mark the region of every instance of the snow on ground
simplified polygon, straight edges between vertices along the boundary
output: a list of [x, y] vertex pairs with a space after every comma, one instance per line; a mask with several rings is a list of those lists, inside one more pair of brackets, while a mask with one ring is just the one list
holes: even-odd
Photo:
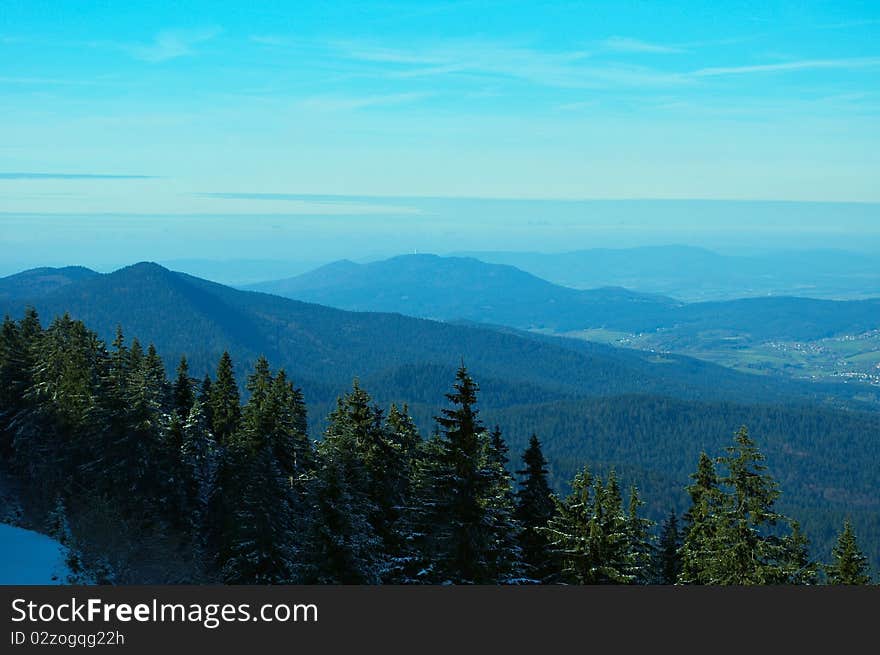
[[65, 584], [68, 572], [64, 562], [64, 550], [60, 543], [40, 533], [0, 523], [0, 585], [42, 585]]

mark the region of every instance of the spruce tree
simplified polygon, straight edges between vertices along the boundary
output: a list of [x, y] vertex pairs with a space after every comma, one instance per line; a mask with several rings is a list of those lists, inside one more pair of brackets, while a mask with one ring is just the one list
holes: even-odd
[[240, 395], [234, 374], [233, 364], [229, 353], [225, 351], [219, 361], [216, 376], [210, 387], [210, 395], [209, 402], [212, 431], [218, 443], [224, 446], [229, 443], [233, 435], [237, 431], [241, 417]]
[[[391, 555], [388, 550], [392, 535], [394, 501], [385, 485], [395, 474], [386, 468], [390, 447], [382, 430], [382, 413], [373, 405], [369, 395], [355, 379], [352, 391], [337, 400], [337, 406], [328, 418], [328, 426], [318, 448], [319, 462], [313, 489], [319, 509], [315, 517], [310, 544], [311, 558], [315, 569], [313, 576], [321, 580], [345, 583], [359, 582], [375, 583], [386, 573]], [[350, 516], [341, 516], [343, 511]]]
[[613, 468], [609, 473], [605, 487], [602, 488], [601, 479], [597, 477], [594, 486], [595, 503], [593, 516], [590, 523], [591, 557], [597, 583], [629, 584], [636, 580], [632, 571], [634, 558], [633, 553], [632, 530], [623, 508], [623, 501], [616, 473]]
[[370, 509], [348, 478], [342, 459], [319, 449], [318, 468], [309, 489], [311, 503], [315, 511], [315, 517], [310, 526], [303, 566], [302, 577], [305, 582], [315, 584], [379, 584], [384, 568], [380, 558], [382, 543], [370, 523]]
[[654, 579], [657, 584], [666, 585], [673, 585], [677, 583], [682, 569], [682, 537], [676, 512], [672, 510], [662, 525], [658, 544], [654, 558]]
[[[733, 585], [780, 584], [809, 580], [809, 566], [805, 559], [804, 537], [789, 519], [776, 512], [774, 505], [779, 493], [777, 484], [767, 472], [764, 458], [743, 426], [735, 435], [734, 442], [717, 461], [727, 472], [719, 479], [711, 462], [703, 453], [693, 483], [688, 489], [693, 502], [686, 516], [686, 534], [683, 546], [681, 582], [691, 584]], [[781, 537], [779, 525], [791, 525], [792, 534]]]
[[685, 535], [681, 551], [681, 570], [679, 581], [685, 584], [709, 584], [714, 581], [711, 571], [718, 548], [717, 537], [717, 518], [720, 511], [723, 495], [719, 487], [719, 482], [714, 463], [704, 451], [700, 456], [696, 472], [690, 476], [694, 482], [686, 488], [691, 500], [691, 506], [684, 515], [685, 525]]
[[512, 519], [509, 502], [503, 499], [498, 467], [490, 461], [503, 456], [500, 451], [492, 452], [489, 436], [479, 418], [476, 406], [478, 387], [463, 365], [457, 371], [453, 392], [445, 394], [452, 407], [442, 410], [441, 416], [435, 418], [442, 432], [438, 442], [437, 458], [433, 465], [433, 498], [428, 501], [432, 516], [430, 525], [425, 527], [431, 559], [435, 567], [434, 574], [441, 582], [486, 584], [505, 581], [516, 575], [518, 555], [508, 549], [512, 544], [498, 542], [498, 530]]
[[422, 440], [406, 405], [400, 408], [393, 404], [385, 418], [385, 431], [394, 455], [391, 464], [394, 469], [390, 474], [389, 487], [394, 490], [395, 501], [393, 527], [393, 538], [385, 549], [390, 556], [386, 563], [386, 569], [382, 579], [392, 583], [403, 583], [415, 581], [421, 568], [421, 559], [418, 552], [418, 541], [416, 533], [419, 520], [418, 495], [418, 462], [423, 449]]
[[867, 559], [859, 547], [849, 519], [847, 519], [844, 524], [832, 553], [834, 561], [825, 567], [828, 575], [829, 583], [835, 585], [866, 585], [870, 583], [870, 578]]
[[[31, 383], [32, 368], [34, 364], [34, 343], [26, 341], [22, 329], [7, 315], [0, 330], [0, 457], [11, 457], [14, 435], [13, 420], [24, 408], [24, 396]], [[40, 326], [37, 320], [36, 327]]]
[[764, 462], [765, 458], [749, 435], [747, 428], [743, 425], [736, 434], [733, 444], [726, 449], [727, 454], [718, 460], [729, 471], [721, 481], [730, 491], [726, 496], [720, 525], [723, 534], [716, 557], [716, 581], [720, 584], [780, 584], [786, 581], [785, 565], [788, 555], [785, 542], [770, 531], [786, 519], [773, 508], [780, 494], [777, 483], [768, 473]]
[[557, 573], [550, 581], [578, 584], [594, 584], [598, 582], [593, 561], [591, 523], [596, 503], [592, 493], [594, 481], [591, 471], [585, 466], [570, 483], [571, 491], [564, 499], [555, 499], [556, 509], [546, 528], [546, 532], [552, 555], [556, 563]]
[[632, 582], [638, 584], [651, 584], [651, 567], [655, 553], [655, 549], [650, 532], [653, 526], [653, 522], [639, 515], [640, 509], [644, 504], [639, 495], [638, 489], [633, 485], [630, 489], [627, 522], [629, 545], [629, 560], [628, 573], [632, 578]]
[[796, 585], [814, 585], [818, 583], [818, 565], [810, 558], [809, 549], [809, 540], [802, 531], [798, 521], [791, 521], [790, 526], [792, 532], [783, 539], [783, 546], [787, 554], [782, 563], [783, 571], [781, 578], [781, 583]]
[[227, 484], [224, 508], [234, 518], [224, 534], [222, 577], [229, 583], [268, 584], [289, 583], [294, 580], [297, 572], [296, 503], [292, 481], [285, 469], [294, 459], [292, 443], [278, 439], [278, 421], [283, 415], [280, 409], [285, 399], [280, 396], [266, 358], [259, 357], [247, 382], [250, 397], [242, 412], [240, 429], [228, 441], [228, 464], [223, 481]]
[[195, 394], [193, 386], [193, 381], [189, 375], [189, 370], [187, 358], [182, 355], [176, 371], [176, 378], [173, 387], [173, 398], [172, 405], [174, 410], [182, 417], [187, 418], [195, 400]]
[[95, 453], [93, 438], [95, 423], [92, 419], [93, 399], [99, 395], [100, 378], [97, 373], [100, 361], [105, 355], [103, 344], [81, 322], [73, 320], [65, 314], [40, 333], [34, 346], [34, 361], [31, 384], [24, 394], [23, 405], [11, 425], [15, 432], [13, 443], [22, 474], [35, 483], [33, 493], [43, 501], [52, 503], [59, 494], [66, 497], [82, 479], [83, 467]]
[[313, 473], [315, 456], [313, 446], [308, 436], [306, 407], [301, 390], [295, 387], [282, 368], [277, 373], [274, 380], [272, 391], [275, 401], [276, 418], [271, 439], [276, 460], [283, 474], [288, 477], [291, 485], [301, 490], [300, 482]]
[[524, 570], [522, 559], [522, 552], [519, 541], [521, 527], [516, 518], [516, 507], [512, 476], [507, 468], [509, 451], [500, 429], [497, 424], [489, 436], [486, 459], [483, 465], [483, 474], [489, 477], [489, 489], [484, 504], [490, 541], [489, 558], [490, 578], [496, 583], [522, 582]]
[[180, 453], [180, 460], [183, 471], [181, 478], [186, 512], [186, 525], [187, 539], [193, 550], [197, 579], [203, 579], [212, 563], [209, 554], [211, 546], [210, 507], [215, 493], [221, 454], [211, 432], [200, 401], [195, 399], [183, 426]]
[[538, 581], [542, 581], [552, 573], [554, 568], [549, 554], [549, 544], [545, 529], [555, 512], [554, 498], [547, 480], [547, 463], [543, 455], [538, 437], [532, 433], [529, 444], [522, 457], [524, 468], [516, 472], [521, 477], [516, 497], [516, 517], [522, 528], [519, 537], [519, 542], [525, 567], [525, 574]]
[[206, 373], [199, 386], [199, 390], [197, 396], [196, 396], [202, 406], [202, 410], [209, 426], [213, 426], [213, 416], [211, 408], [212, 390], [212, 385], [213, 385], [210, 374]]

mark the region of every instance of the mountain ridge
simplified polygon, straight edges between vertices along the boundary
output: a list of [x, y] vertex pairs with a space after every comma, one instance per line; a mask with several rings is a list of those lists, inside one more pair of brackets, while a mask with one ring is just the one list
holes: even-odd
[[[198, 375], [212, 369], [220, 353], [230, 349], [243, 369], [261, 353], [303, 379], [312, 380], [323, 396], [345, 389], [356, 376], [366, 378], [414, 365], [456, 365], [463, 357], [477, 375], [537, 385], [550, 393], [585, 396], [635, 392], [658, 393], [688, 399], [732, 398], [750, 402], [789, 400], [802, 403], [841, 395], [844, 387], [789, 382], [731, 371], [719, 366], [684, 357], [622, 349], [591, 343], [557, 343], [513, 330], [500, 330], [485, 326], [464, 326], [390, 313], [351, 312], [251, 291], [242, 291], [169, 270], [154, 263], [141, 263], [61, 287], [40, 297], [1, 301], [0, 310], [15, 316], [32, 304], [46, 320], [66, 312], [85, 323], [110, 342], [119, 323], [126, 333], [156, 344], [170, 368], [185, 353]], [[439, 392], [449, 381], [432, 381], [430, 386]]]
[[785, 295], [731, 300], [684, 303], [663, 295], [640, 293], [616, 286], [585, 290], [559, 286], [510, 265], [486, 263], [473, 258], [430, 255], [403, 255], [367, 264], [335, 263], [292, 278], [248, 286], [252, 289], [355, 311], [389, 311], [438, 320], [459, 320], [505, 325], [521, 329], [541, 329], [561, 333], [590, 329], [606, 329], [640, 333], [662, 330], [722, 330], [756, 339], [813, 339], [834, 336], [845, 330], [868, 330], [880, 328], [880, 298], [857, 300], [827, 300]]

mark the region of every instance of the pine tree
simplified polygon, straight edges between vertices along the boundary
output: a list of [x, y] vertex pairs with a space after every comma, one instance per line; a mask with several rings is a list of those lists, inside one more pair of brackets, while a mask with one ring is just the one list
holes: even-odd
[[128, 366], [131, 371], [138, 370], [141, 366], [144, 356], [143, 349], [137, 337], [134, 337], [128, 352]]
[[870, 578], [867, 559], [860, 549], [857, 542], [856, 537], [848, 518], [844, 523], [843, 529], [839, 535], [837, 542], [832, 552], [834, 560], [832, 564], [825, 566], [830, 584], [837, 585], [865, 585], [870, 584]]
[[594, 480], [591, 472], [587, 466], [570, 482], [571, 492], [563, 500], [555, 499], [556, 509], [546, 528], [546, 532], [552, 555], [558, 564], [558, 574], [550, 581], [580, 584], [594, 584], [598, 582], [593, 561], [591, 525], [596, 502], [592, 495]]
[[53, 509], [49, 514], [46, 527], [49, 535], [62, 545], [63, 553], [63, 558], [67, 571], [66, 578], [58, 582], [62, 584], [86, 584], [90, 582], [84, 568], [81, 556], [77, 548], [77, 541], [72, 532], [68, 519], [68, 514], [65, 503], [62, 497], [58, 495]]
[[229, 443], [233, 435], [237, 431], [241, 417], [241, 410], [239, 390], [235, 379], [232, 361], [228, 352], [224, 352], [218, 364], [216, 376], [210, 387], [209, 403], [212, 432], [219, 444], [225, 445]]
[[24, 394], [24, 405], [10, 425], [15, 432], [13, 444], [22, 474], [39, 484], [32, 490], [46, 502], [52, 503], [59, 494], [66, 497], [81, 479], [81, 467], [94, 449], [92, 437], [94, 426], [91, 416], [93, 400], [99, 393], [99, 377], [97, 373], [99, 362], [105, 355], [102, 343], [81, 322], [72, 320], [66, 313], [43, 331], [34, 345], [34, 361], [31, 384]]
[[318, 469], [310, 488], [311, 503], [315, 509], [315, 519], [311, 522], [302, 577], [305, 582], [315, 584], [379, 584], [383, 570], [379, 555], [382, 545], [369, 521], [370, 515], [369, 508], [350, 483], [342, 460], [319, 450]]
[[786, 584], [797, 585], [814, 585], [818, 583], [818, 565], [810, 558], [809, 549], [809, 540], [801, 530], [799, 522], [791, 521], [791, 534], [786, 536], [783, 541], [783, 545], [787, 554], [782, 564], [784, 570], [782, 582]]
[[655, 552], [655, 548], [651, 538], [651, 531], [654, 522], [640, 516], [639, 512], [644, 503], [640, 498], [637, 488], [633, 485], [630, 489], [630, 498], [628, 508], [627, 524], [629, 544], [629, 564], [627, 572], [632, 577], [632, 581], [637, 584], [651, 584], [651, 567]]
[[206, 373], [199, 387], [199, 391], [196, 397], [202, 406], [202, 410], [209, 426], [213, 426], [213, 416], [211, 408], [212, 388], [213, 383], [211, 379], [210, 374]]
[[182, 417], [187, 417], [195, 401], [195, 395], [193, 387], [193, 382], [189, 375], [189, 369], [186, 356], [182, 356], [178, 365], [176, 372], [176, 378], [173, 387], [173, 398], [172, 405], [174, 410]]
[[496, 424], [489, 434], [489, 463], [502, 469], [506, 470], [509, 460], [509, 449], [505, 441], [500, 427]]
[[216, 490], [221, 453], [212, 435], [200, 401], [195, 399], [182, 429], [182, 441], [180, 449], [181, 479], [183, 490], [187, 539], [193, 550], [193, 559], [196, 567], [195, 576], [197, 580], [204, 579], [212, 564], [209, 554], [211, 547], [212, 531], [209, 523], [211, 503]]
[[594, 486], [594, 496], [595, 500], [594, 513], [590, 523], [591, 557], [597, 583], [629, 584], [636, 580], [632, 572], [634, 547], [631, 541], [632, 530], [623, 508], [623, 502], [616, 473], [613, 468], [609, 473], [605, 488], [601, 487], [601, 481], [597, 476]]
[[521, 477], [516, 497], [516, 511], [515, 516], [522, 528], [519, 538], [526, 575], [541, 582], [553, 572], [553, 563], [549, 555], [549, 544], [545, 529], [555, 512], [554, 498], [547, 480], [547, 463], [543, 455], [538, 437], [532, 433], [529, 444], [522, 457], [524, 468], [516, 472]]
[[692, 476], [695, 481], [688, 489], [693, 503], [686, 516], [686, 534], [682, 550], [683, 560], [680, 581], [687, 584], [738, 585], [791, 583], [794, 578], [804, 581], [807, 570], [799, 571], [798, 560], [803, 559], [804, 537], [799, 533], [781, 537], [777, 526], [792, 522], [774, 510], [774, 504], [779, 495], [778, 485], [767, 472], [763, 456], [746, 430], [743, 426], [735, 435], [734, 443], [718, 461], [728, 473], [719, 480], [707, 456], [702, 453], [697, 473]]
[[780, 494], [777, 484], [767, 472], [763, 456], [743, 425], [736, 434], [734, 444], [728, 447], [726, 456], [719, 458], [719, 462], [727, 468], [728, 474], [721, 481], [732, 491], [727, 495], [721, 525], [723, 536], [716, 558], [717, 568], [716, 580], [720, 584], [779, 584], [785, 581], [784, 565], [787, 558], [785, 543], [767, 531], [787, 519], [775, 511], [774, 504]]
[[278, 419], [285, 415], [280, 411], [285, 398], [279, 394], [267, 360], [259, 356], [247, 383], [250, 396], [242, 412], [240, 430], [228, 439], [229, 468], [225, 471], [226, 492], [234, 492], [223, 499], [223, 507], [234, 519], [223, 534], [223, 560], [221, 570], [223, 578], [228, 583], [268, 584], [289, 583], [295, 579], [297, 566], [296, 501], [291, 476], [284, 471], [295, 460], [291, 441], [279, 439]]
[[[499, 544], [497, 537], [499, 527], [512, 519], [507, 502], [500, 498], [499, 469], [489, 460], [503, 456], [501, 452], [492, 453], [489, 438], [478, 416], [476, 405], [478, 387], [463, 365], [457, 371], [453, 392], [445, 395], [452, 406], [435, 419], [442, 432], [437, 444], [437, 459], [430, 464], [434, 497], [427, 502], [431, 509], [430, 525], [424, 527], [423, 532], [430, 535], [427, 546], [435, 567], [434, 574], [442, 582], [486, 584], [504, 581], [516, 575], [517, 554], [509, 550], [509, 544]], [[501, 554], [497, 548], [505, 549]]]
[[15, 432], [12, 423], [15, 418], [24, 408], [24, 396], [31, 383], [32, 371], [34, 363], [34, 346], [39, 330], [39, 322], [34, 313], [35, 324], [30, 328], [35, 330], [35, 335], [31, 337], [32, 341], [27, 341], [24, 335], [24, 321], [20, 327], [9, 316], [5, 317], [0, 333], [0, 457], [10, 457], [12, 453], [12, 446]]
[[[341, 583], [364, 582], [376, 584], [387, 571], [389, 559], [393, 556], [388, 550], [392, 536], [394, 502], [384, 484], [395, 475], [386, 467], [390, 447], [382, 430], [382, 413], [373, 405], [369, 395], [355, 379], [352, 391], [337, 400], [337, 406], [328, 418], [328, 427], [318, 448], [319, 462], [314, 488], [318, 498], [319, 511], [316, 516], [310, 546], [315, 569], [313, 575], [322, 580], [334, 580]], [[348, 516], [339, 515], [343, 507]]]
[[383, 576], [384, 581], [392, 583], [404, 583], [416, 581], [422, 563], [417, 548], [417, 528], [419, 519], [418, 496], [418, 462], [423, 449], [422, 440], [406, 405], [400, 408], [393, 403], [385, 419], [385, 431], [392, 448], [393, 457], [389, 486], [395, 498], [392, 539], [385, 549], [389, 555]]
[[167, 476], [169, 462], [177, 460], [179, 456], [178, 452], [169, 453], [164, 448], [164, 438], [168, 425], [168, 416], [164, 409], [167, 386], [163, 364], [151, 344], [146, 355], [131, 358], [132, 366], [127, 380], [125, 446], [128, 451], [128, 469], [126, 473], [129, 493], [143, 501], [148, 500], [151, 508], [166, 514], [173, 508], [166, 493], [174, 484]]
[[275, 401], [275, 416], [274, 429], [271, 438], [275, 458], [283, 474], [288, 477], [290, 484], [301, 491], [301, 481], [311, 475], [314, 469], [315, 454], [313, 446], [308, 436], [306, 407], [301, 390], [294, 387], [293, 383], [288, 379], [285, 371], [281, 369], [277, 373], [274, 380], [272, 391]]
[[489, 492], [484, 502], [486, 521], [490, 539], [489, 560], [490, 578], [497, 583], [521, 582], [523, 573], [522, 552], [519, 542], [521, 527], [516, 518], [516, 507], [512, 476], [507, 469], [509, 451], [499, 426], [496, 425], [489, 436], [486, 459], [483, 465], [483, 474], [489, 478]]
[[682, 536], [678, 526], [678, 517], [673, 509], [662, 524], [658, 546], [655, 552], [654, 563], [654, 578], [657, 584], [666, 585], [672, 585], [677, 583], [682, 569]]
[[691, 475], [693, 483], [686, 488], [691, 498], [691, 506], [684, 515], [685, 525], [685, 535], [681, 551], [681, 570], [679, 581], [685, 584], [709, 584], [713, 582], [711, 571], [718, 547], [717, 540], [717, 518], [723, 498], [714, 463], [704, 451], [700, 456], [697, 471]]

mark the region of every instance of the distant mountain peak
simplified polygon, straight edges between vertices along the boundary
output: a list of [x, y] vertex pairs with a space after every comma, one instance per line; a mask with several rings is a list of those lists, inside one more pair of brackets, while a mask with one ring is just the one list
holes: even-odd
[[43, 267], [26, 270], [0, 279], [0, 298], [36, 298], [41, 297], [69, 284], [91, 278], [100, 277], [99, 273], [82, 266], [68, 266], [64, 267]]

